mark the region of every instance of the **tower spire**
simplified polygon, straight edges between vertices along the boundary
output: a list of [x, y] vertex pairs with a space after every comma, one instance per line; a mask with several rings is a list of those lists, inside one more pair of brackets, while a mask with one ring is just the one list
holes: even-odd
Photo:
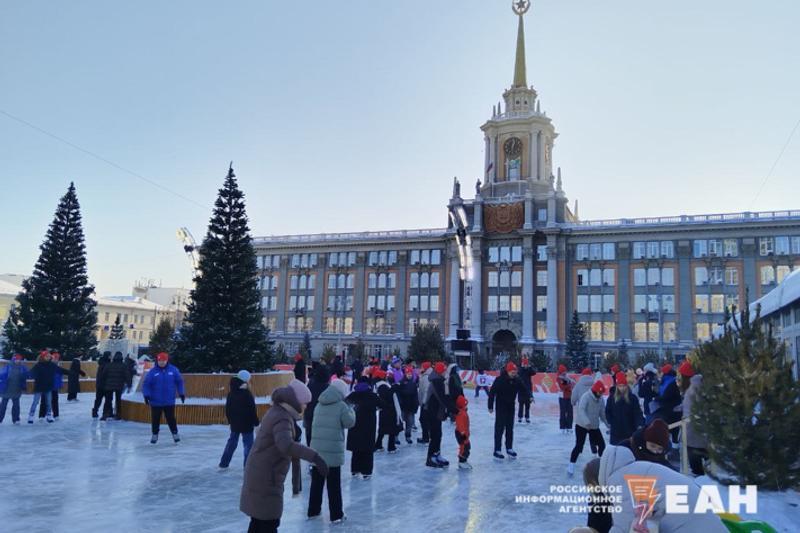
[[523, 15], [527, 12], [530, 7], [530, 0], [516, 0], [512, 2], [512, 8], [514, 13], [518, 15], [518, 28], [516, 48], [516, 54], [514, 76], [512, 88], [527, 88], [525, 48], [524, 29]]

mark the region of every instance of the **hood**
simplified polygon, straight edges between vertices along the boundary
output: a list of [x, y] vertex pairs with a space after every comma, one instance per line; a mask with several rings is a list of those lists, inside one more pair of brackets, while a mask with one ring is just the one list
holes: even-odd
[[702, 375], [700, 374], [696, 374], [690, 378], [690, 386], [695, 387], [693, 388], [698, 388], [703, 385], [702, 384]]
[[593, 385], [594, 381], [594, 376], [590, 375], [582, 375], [579, 379], [577, 383], [580, 385], [584, 385], [590, 387]]
[[244, 382], [237, 377], [235, 376], [231, 378], [230, 383], [230, 391], [238, 390]]
[[635, 458], [631, 450], [626, 447], [609, 445], [605, 450], [600, 460], [599, 481], [601, 485], [608, 485], [610, 476], [619, 470], [635, 462]]
[[294, 391], [291, 387], [285, 386], [287, 387], [281, 387], [273, 391], [271, 396], [272, 406], [282, 403], [286, 403], [298, 412], [302, 411], [302, 407], [298, 401]]
[[328, 386], [320, 395], [317, 403], [327, 405], [342, 401], [343, 401], [345, 397], [340, 390], [336, 387]]

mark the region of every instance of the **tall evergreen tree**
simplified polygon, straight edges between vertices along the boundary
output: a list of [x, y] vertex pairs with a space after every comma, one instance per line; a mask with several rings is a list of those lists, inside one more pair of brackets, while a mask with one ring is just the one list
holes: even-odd
[[174, 337], [175, 329], [169, 319], [165, 317], [160, 320], [157, 325], [155, 330], [151, 333], [149, 341], [149, 352], [152, 356], [162, 352], [170, 353], [173, 352], [174, 346]]
[[79, 203], [73, 182], [66, 193], [61, 199], [40, 249], [40, 255], [32, 275], [23, 282], [22, 290], [16, 298], [18, 305], [12, 310], [4, 327], [6, 355], [18, 353], [31, 357], [41, 349], [47, 347], [58, 350], [64, 359], [87, 355], [95, 349], [97, 343], [95, 334], [96, 320], [95, 302], [91, 297], [95, 288], [88, 283], [86, 255]]
[[309, 332], [305, 332], [302, 343], [299, 348], [299, 353], [307, 362], [311, 360], [312, 356], [311, 341]]
[[698, 430], [708, 437], [708, 449], [713, 463], [720, 466], [740, 484], [753, 484], [763, 488], [783, 490], [798, 486], [800, 477], [800, 383], [793, 378], [791, 361], [787, 356], [785, 344], [774, 337], [770, 327], [760, 319], [760, 309], [752, 321], [746, 305], [739, 318], [725, 327], [723, 335], [699, 346], [692, 362], [704, 378], [693, 407], [693, 415]]
[[439, 361], [444, 359], [446, 355], [444, 339], [438, 326], [431, 324], [425, 324], [417, 327], [415, 332], [411, 339], [408, 350], [408, 355], [414, 360], [418, 362], [425, 361]]
[[268, 366], [271, 355], [263, 322], [257, 280], [256, 257], [249, 231], [243, 193], [239, 188], [231, 165], [218, 196], [208, 230], [200, 249], [199, 273], [195, 280], [187, 315], [179, 334], [175, 352], [183, 370], [194, 372], [226, 371], [235, 372], [241, 369]]
[[575, 370], [579, 370], [589, 365], [589, 357], [585, 326], [579, 321], [577, 311], [574, 311], [569, 328], [566, 346], [566, 354], [570, 361], [571, 367]]

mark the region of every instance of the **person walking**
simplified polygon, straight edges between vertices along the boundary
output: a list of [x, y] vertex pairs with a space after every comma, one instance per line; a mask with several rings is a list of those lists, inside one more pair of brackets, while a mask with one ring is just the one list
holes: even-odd
[[607, 426], [602, 396], [607, 391], [602, 381], [596, 381], [588, 392], [584, 393], [578, 404], [575, 420], [575, 432], [576, 442], [570, 456], [567, 472], [570, 477], [574, 474], [575, 466], [578, 456], [582, 453], [587, 435], [596, 448], [599, 456], [603, 455], [605, 444], [602, 434], [599, 428], [600, 420]]
[[229, 393], [226, 398], [225, 411], [226, 417], [230, 426], [230, 434], [219, 463], [219, 468], [228, 468], [240, 438], [243, 444], [243, 462], [245, 466], [252, 447], [254, 439], [254, 428], [260, 424], [257, 414], [255, 399], [249, 388], [249, 382], [252, 375], [246, 370], [241, 370], [230, 381]]
[[518, 400], [519, 406], [517, 415], [518, 421], [521, 425], [524, 416], [526, 423], [530, 424], [530, 405], [533, 400], [532, 391], [532, 378], [535, 373], [529, 366], [529, 361], [527, 357], [523, 357], [518, 371], [518, 375], [522, 385]]
[[398, 386], [398, 396], [404, 430], [405, 439], [407, 444], [413, 444], [412, 434], [416, 413], [419, 406], [417, 381], [414, 376], [412, 365], [407, 365], [404, 370], [404, 376]]
[[340, 379], [334, 379], [326, 390], [320, 396], [314, 412], [311, 448], [319, 454], [328, 466], [328, 471], [326, 476], [313, 467], [307, 516], [310, 520], [321, 516], [323, 489], [327, 487], [330, 521], [335, 524], [341, 523], [346, 519], [342, 506], [341, 483], [341, 467], [344, 463], [345, 453], [345, 430], [354, 427], [356, 420], [355, 412], [344, 400], [349, 390], [348, 385]]
[[488, 409], [490, 414], [496, 411], [494, 430], [494, 452], [493, 456], [497, 459], [506, 459], [501, 452], [501, 445], [505, 434], [506, 454], [512, 459], [516, 458], [517, 454], [513, 449], [514, 411], [517, 398], [523, 389], [523, 385], [518, 377], [516, 365], [512, 362], [508, 362], [501, 373], [494, 381], [488, 395]]
[[372, 389], [368, 377], [363, 375], [358, 377], [357, 383], [351, 393], [347, 396], [346, 401], [353, 406], [356, 417], [354, 426], [348, 430], [346, 445], [348, 451], [352, 451], [351, 462], [351, 475], [355, 477], [361, 476], [365, 480], [370, 479], [373, 473], [373, 463], [376, 441], [376, 432], [377, 420], [376, 413], [380, 405], [379, 397]]
[[23, 357], [16, 353], [0, 373], [0, 396], [2, 400], [0, 404], [0, 424], [4, 420], [7, 408], [8, 402], [12, 403], [11, 411], [12, 423], [16, 425], [20, 424], [20, 400], [21, 396], [26, 389], [26, 384], [30, 374], [26, 366], [22, 365]]
[[54, 422], [52, 407], [52, 396], [56, 374], [66, 375], [67, 371], [61, 368], [52, 362], [52, 356], [47, 350], [43, 350], [39, 355], [39, 359], [31, 370], [31, 376], [34, 381], [34, 394], [33, 399], [29, 413], [28, 423], [33, 424], [35, 415], [40, 401], [45, 403], [45, 409], [46, 419], [48, 423]]
[[562, 364], [558, 366], [557, 384], [561, 392], [559, 399], [559, 424], [561, 432], [565, 434], [572, 432], [573, 418], [573, 412], [572, 395], [575, 384], [574, 380], [567, 375], [567, 367]]
[[96, 379], [95, 384], [96, 388], [95, 397], [92, 410], [92, 417], [96, 419], [99, 416], [98, 413], [105, 397], [104, 383], [101, 378], [103, 368], [111, 362], [111, 352], [104, 352], [102, 356], [97, 360], [98, 365], [96, 375]]
[[[61, 368], [59, 364], [60, 360], [60, 353], [56, 351], [51, 351], [51, 359], [54, 364], [59, 370], [54, 374], [53, 387], [51, 391], [51, 399], [52, 413], [54, 420], [58, 420], [60, 415], [59, 402], [59, 394], [63, 384], [63, 376], [68, 375], [68, 371]], [[46, 415], [45, 403], [43, 401], [39, 406], [39, 419], [44, 419]]]
[[185, 397], [184, 382], [179, 370], [169, 362], [168, 353], [162, 352], [157, 355], [157, 365], [147, 372], [142, 389], [145, 403], [151, 406], [151, 421], [152, 431], [151, 444], [157, 443], [162, 413], [165, 417], [175, 443], [180, 442], [175, 414], [175, 405], [176, 393], [180, 398], [182, 403], [185, 403]]
[[71, 361], [68, 377], [68, 389], [67, 402], [78, 402], [78, 395], [80, 391], [80, 377], [85, 377], [86, 373], [81, 368], [81, 363], [80, 358], [76, 357]]
[[460, 395], [456, 400], [456, 406], [458, 411], [455, 417], [455, 435], [458, 445], [458, 469], [471, 470], [472, 468], [468, 461], [471, 449], [470, 436], [470, 422], [467, 408], [468, 402], [464, 395]]
[[626, 374], [620, 371], [615, 376], [616, 387], [613, 393], [609, 392], [609, 396], [605, 408], [605, 417], [610, 427], [610, 444], [617, 445], [623, 441], [630, 438], [636, 430], [644, 426], [644, 419], [638, 399], [630, 390]]
[[328, 466], [318, 452], [295, 441], [295, 422], [301, 419], [301, 413], [311, 400], [311, 392], [305, 384], [295, 378], [288, 386], [275, 389], [271, 396], [272, 404], [260, 424], [255, 440], [244, 469], [244, 476], [240, 498], [240, 511], [251, 518], [247, 533], [277, 533], [283, 510], [284, 484], [292, 458], [305, 460], [313, 464], [316, 472], [323, 477], [328, 477]]
[[418, 381], [418, 395], [420, 416], [419, 414], [421, 433], [421, 437], [417, 438], [417, 444], [429, 444], [430, 438], [427, 418], [425, 414], [425, 403], [427, 400], [430, 376], [434, 371], [429, 361], [424, 361], [421, 365], [421, 370]]
[[438, 362], [433, 366], [433, 371], [429, 377], [424, 404], [424, 418], [427, 422], [429, 438], [426, 466], [434, 468], [441, 468], [449, 466], [449, 462], [441, 456], [442, 422], [449, 417], [448, 406], [445, 395], [445, 379], [446, 365], [442, 362]]
[[484, 390], [488, 396], [490, 383], [489, 376], [485, 374], [485, 369], [479, 369], [478, 373], [475, 377], [475, 398], [478, 398], [481, 390]]
[[307, 407], [303, 413], [303, 427], [305, 434], [306, 445], [310, 446], [312, 435], [312, 429], [314, 412], [318, 399], [321, 394], [328, 386], [330, 378], [330, 374], [326, 366], [319, 364], [309, 378], [308, 387], [312, 394], [312, 398]]
[[116, 352], [111, 362], [103, 367], [101, 378], [104, 384], [104, 404], [101, 422], [113, 417], [117, 420], [121, 420], [121, 400], [122, 392], [126, 387], [130, 388], [132, 378], [129, 373], [128, 367], [123, 360], [123, 356], [121, 352]]
[[396, 389], [392, 383], [394, 376], [392, 372], [379, 371], [378, 377], [379, 381], [375, 384], [375, 388], [380, 401], [380, 408], [378, 434], [375, 451], [380, 452], [384, 451], [383, 444], [383, 437], [387, 435], [388, 439], [387, 447], [388, 453], [396, 453], [396, 438], [402, 426], [401, 409]]
[[350, 361], [351, 378], [350, 387], [352, 391], [362, 375], [364, 370], [364, 365], [360, 358], [356, 356]]

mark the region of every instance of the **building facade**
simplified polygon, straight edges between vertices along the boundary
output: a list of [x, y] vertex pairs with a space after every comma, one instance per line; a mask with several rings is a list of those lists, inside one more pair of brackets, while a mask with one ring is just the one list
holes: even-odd
[[308, 332], [315, 357], [328, 345], [343, 353], [361, 339], [370, 355], [382, 356], [398, 349], [403, 355], [417, 326], [437, 323], [448, 340], [456, 340], [457, 330], [469, 330], [473, 355], [489, 356], [498, 352], [546, 353], [553, 357], [562, 355], [573, 311], [587, 328], [590, 351], [597, 357], [626, 345], [630, 353], [648, 350], [684, 354], [723, 320], [725, 308], [762, 297], [800, 264], [800, 210], [580, 221], [576, 204], [570, 209], [560, 170], [552, 161], [557, 134], [551, 118], [542, 109], [537, 91], [527, 84], [523, 16], [526, 7], [517, 8], [518, 24], [513, 82], [484, 124], [485, 168], [469, 199], [456, 179], [447, 207], [447, 226], [434, 229], [260, 237], [253, 239], [257, 250], [264, 320], [274, 339], [293, 354]]

